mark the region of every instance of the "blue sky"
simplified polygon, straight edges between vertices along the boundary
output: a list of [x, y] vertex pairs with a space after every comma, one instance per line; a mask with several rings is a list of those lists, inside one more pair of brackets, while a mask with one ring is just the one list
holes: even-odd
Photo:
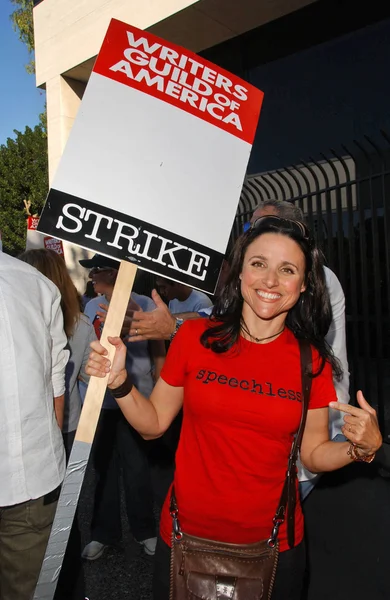
[[32, 127], [39, 122], [39, 113], [44, 109], [45, 92], [35, 87], [35, 76], [27, 74], [24, 66], [29, 60], [29, 55], [23, 43], [19, 41], [18, 37], [12, 26], [10, 15], [14, 8], [9, 0], [0, 0], [0, 144], [4, 144], [8, 137], [14, 137], [13, 129], [24, 131], [27, 124]]

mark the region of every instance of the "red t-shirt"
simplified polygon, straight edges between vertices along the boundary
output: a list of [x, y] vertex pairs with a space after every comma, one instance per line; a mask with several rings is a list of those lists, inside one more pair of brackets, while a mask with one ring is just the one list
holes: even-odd
[[[217, 354], [200, 344], [200, 335], [210, 324], [209, 320], [199, 319], [185, 322], [175, 337], [168, 353], [161, 375], [167, 384], [184, 388], [183, 420], [180, 440], [176, 455], [175, 487], [181, 527], [188, 534], [230, 543], [253, 543], [270, 537], [272, 522], [281, 494], [293, 437], [299, 426], [302, 406], [301, 399], [302, 394], [299, 345], [291, 331], [287, 329], [275, 340], [262, 345], [250, 342], [241, 337], [234, 348], [223, 354]], [[326, 364], [322, 374], [313, 379], [309, 409], [324, 408], [336, 398], [330, 365]], [[162, 511], [160, 530], [163, 540], [170, 545], [172, 522], [169, 512], [169, 492]], [[303, 536], [303, 514], [298, 500], [296, 512], [296, 527], [295, 544], [299, 543]], [[286, 524], [279, 529], [280, 551], [288, 550]], [[313, 369], [318, 368], [318, 353], [313, 348]]]

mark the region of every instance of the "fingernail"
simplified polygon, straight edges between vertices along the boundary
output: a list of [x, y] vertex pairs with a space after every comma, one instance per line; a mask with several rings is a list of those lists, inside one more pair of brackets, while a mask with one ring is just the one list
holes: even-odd
[[329, 403], [329, 405], [330, 407], [334, 407], [337, 403], [333, 401]]

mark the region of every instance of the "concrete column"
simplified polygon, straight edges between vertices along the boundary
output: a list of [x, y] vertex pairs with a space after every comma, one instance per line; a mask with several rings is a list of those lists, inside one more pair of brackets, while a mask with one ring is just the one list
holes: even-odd
[[[53, 179], [71, 129], [77, 114], [86, 85], [85, 83], [63, 76], [57, 76], [46, 83], [47, 107], [48, 149], [49, 171], [49, 185], [52, 185]], [[78, 260], [91, 256], [92, 254], [72, 244], [64, 242], [65, 260], [72, 279], [80, 293], [84, 292], [87, 279], [88, 271], [79, 265]]]

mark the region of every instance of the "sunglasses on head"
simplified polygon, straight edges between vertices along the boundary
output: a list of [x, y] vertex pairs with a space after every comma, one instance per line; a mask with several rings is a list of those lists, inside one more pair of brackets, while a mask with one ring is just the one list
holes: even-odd
[[245, 223], [243, 229], [244, 233], [250, 230], [256, 229], [261, 223], [265, 223], [279, 225], [284, 224], [288, 228], [292, 228], [297, 235], [302, 238], [306, 240], [310, 239], [309, 231], [305, 224], [299, 221], [287, 219], [280, 217], [276, 215], [266, 215], [259, 217], [252, 222]]

